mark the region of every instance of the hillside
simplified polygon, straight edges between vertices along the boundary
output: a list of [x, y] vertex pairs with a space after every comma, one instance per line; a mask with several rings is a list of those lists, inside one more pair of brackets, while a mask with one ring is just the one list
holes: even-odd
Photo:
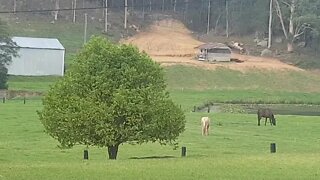
[[286, 64], [274, 58], [258, 57], [245, 55], [241, 55], [233, 53], [232, 57], [242, 60], [244, 63], [223, 63], [211, 64], [204, 62], [200, 62], [195, 59], [197, 51], [196, 47], [204, 43], [194, 38], [190, 30], [187, 29], [182, 22], [172, 19], [166, 19], [155, 22], [145, 31], [137, 34], [127, 39], [122, 40], [123, 43], [132, 44], [138, 47], [141, 51], [145, 51], [147, 53], [156, 61], [165, 66], [179, 65], [194, 66], [209, 69], [215, 69], [218, 67], [225, 67], [233, 70], [246, 71], [253, 69], [283, 70], [303, 71], [301, 68]]

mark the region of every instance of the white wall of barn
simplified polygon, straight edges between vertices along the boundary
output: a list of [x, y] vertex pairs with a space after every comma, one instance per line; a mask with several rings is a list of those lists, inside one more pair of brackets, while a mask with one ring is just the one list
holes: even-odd
[[51, 49], [45, 49], [25, 48], [20, 48], [18, 52], [19, 56], [17, 57], [13, 57], [12, 62], [8, 67], [8, 74], [13, 75], [36, 76], [43, 76], [50, 75], [63, 76], [64, 72], [64, 62], [65, 50]]

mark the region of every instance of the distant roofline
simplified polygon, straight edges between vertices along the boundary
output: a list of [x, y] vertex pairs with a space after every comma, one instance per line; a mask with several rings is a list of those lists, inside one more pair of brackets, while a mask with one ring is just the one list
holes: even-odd
[[228, 46], [222, 43], [207, 43], [200, 45], [194, 48], [200, 49], [204, 49], [208, 50], [209, 49], [226, 49], [231, 50]]
[[[64, 50], [66, 49], [58, 48], [42, 48], [38, 47], [40, 48], [36, 47], [22, 47], [18, 46], [14, 48], [18, 48], [19, 50], [19, 48], [23, 49], [21, 48], [26, 49], [37, 49], [50, 50]], [[14, 47], [12, 46], [7, 46], [10, 47]]]
[[[30, 37], [14, 36], [13, 35], [12, 40], [17, 43], [17, 47], [16, 48], [34, 49], [38, 49], [53, 50], [65, 50], [64, 46], [61, 43], [57, 38], [46, 38]], [[22, 45], [20, 44], [19, 46], [18, 42], [15, 41], [15, 39], [17, 40], [21, 40], [23, 39], [28, 40], [26, 39], [35, 40], [50, 40], [50, 41], [54, 40], [58, 42], [54, 42], [59, 46], [61, 47], [42, 47], [38, 46], [40, 47], [34, 46]], [[7, 46], [10, 47], [15, 47], [13, 46]]]

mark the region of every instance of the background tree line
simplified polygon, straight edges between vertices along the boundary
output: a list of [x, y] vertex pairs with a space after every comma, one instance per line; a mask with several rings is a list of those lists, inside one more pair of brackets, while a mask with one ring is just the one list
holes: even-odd
[[[301, 41], [305, 42], [304, 46], [312, 48], [316, 50], [319, 49], [319, 40], [320, 18], [319, 16], [320, 0], [306, 0], [302, 1], [296, 0], [204, 0], [41, 0], [16, 0], [10, 1], [0, 2], [0, 6], [2, 10], [12, 9], [12, 11], [57, 9], [66, 9], [79, 8], [82, 10], [77, 10], [77, 17], [87, 12], [91, 18], [95, 18], [106, 22], [105, 31], [107, 31], [107, 15], [114, 12], [126, 14], [120, 17], [124, 19], [124, 28], [127, 28], [127, 16], [131, 17], [135, 16], [139, 17], [143, 20], [149, 15], [162, 14], [168, 14], [176, 17], [180, 19], [193, 31], [201, 33], [207, 33], [212, 32], [217, 35], [228, 36], [236, 35], [241, 36], [257, 34], [262, 38], [267, 38], [269, 22], [273, 23], [271, 29], [273, 36], [281, 36], [288, 44], [288, 51], [293, 51], [293, 47], [290, 47], [293, 43]], [[75, 12], [71, 10], [55, 11], [33, 12], [31, 14], [37, 14], [46, 15], [54, 18], [54, 20], [63, 19], [72, 19], [73, 15], [75, 20]], [[269, 21], [270, 14], [270, 2], [272, 6], [273, 19]], [[92, 8], [86, 10], [80, 8]]]

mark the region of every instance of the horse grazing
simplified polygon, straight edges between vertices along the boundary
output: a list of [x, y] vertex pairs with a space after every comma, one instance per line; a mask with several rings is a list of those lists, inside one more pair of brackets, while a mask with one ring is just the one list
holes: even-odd
[[209, 134], [210, 119], [209, 117], [202, 117], [201, 119], [202, 133], [203, 136], [208, 136]]
[[257, 113], [258, 117], [258, 126], [260, 126], [260, 121], [262, 117], [265, 117], [265, 125], [266, 127], [267, 119], [268, 117], [269, 119], [271, 127], [273, 124], [275, 127], [276, 123], [276, 120], [273, 113], [270, 109], [259, 109]]

